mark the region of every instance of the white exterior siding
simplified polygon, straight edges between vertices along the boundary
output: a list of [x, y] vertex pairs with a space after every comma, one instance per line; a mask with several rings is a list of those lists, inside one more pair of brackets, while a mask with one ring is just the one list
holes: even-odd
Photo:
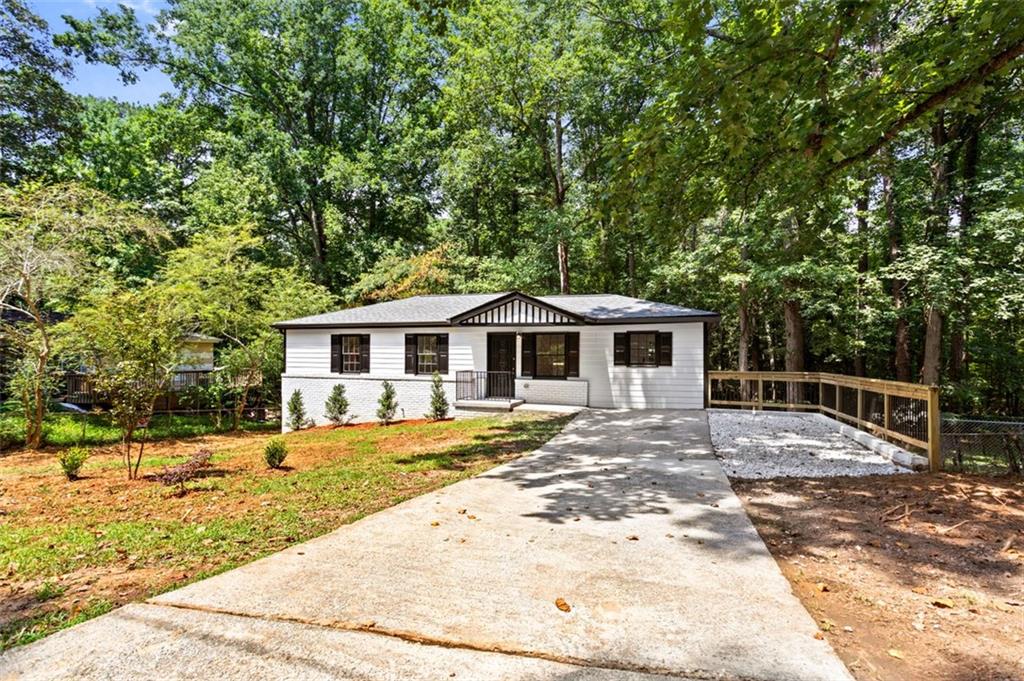
[[[296, 388], [302, 391], [307, 411], [317, 423], [324, 423], [323, 405], [334, 383], [345, 384], [355, 421], [373, 420], [382, 379], [393, 380], [405, 418], [421, 418], [429, 404], [430, 376], [404, 374], [405, 333], [449, 335], [449, 372], [443, 377], [450, 402], [455, 402], [455, 372], [465, 370], [487, 370], [487, 334], [506, 332], [530, 333], [579, 332], [579, 377], [562, 380], [522, 377], [521, 337], [517, 343], [516, 363], [517, 369], [516, 396], [531, 402], [618, 408], [665, 408], [698, 409], [704, 407], [703, 323], [680, 323], [608, 325], [446, 327], [287, 329], [286, 369], [281, 383], [284, 403]], [[615, 366], [613, 360], [613, 334], [628, 331], [672, 332], [672, 366], [650, 367]], [[331, 374], [330, 369], [330, 338], [331, 334], [370, 334], [370, 372], [362, 374]]]

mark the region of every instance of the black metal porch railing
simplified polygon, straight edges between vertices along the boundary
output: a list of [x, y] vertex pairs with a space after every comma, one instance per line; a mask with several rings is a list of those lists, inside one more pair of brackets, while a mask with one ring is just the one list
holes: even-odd
[[506, 400], [514, 397], [514, 376], [512, 372], [504, 371], [477, 371], [468, 370], [456, 372], [456, 399], [460, 401], [465, 400]]

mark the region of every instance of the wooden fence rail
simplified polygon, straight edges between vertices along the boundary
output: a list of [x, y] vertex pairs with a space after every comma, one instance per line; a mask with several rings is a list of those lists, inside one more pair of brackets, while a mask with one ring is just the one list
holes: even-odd
[[707, 402], [710, 407], [745, 407], [755, 409], [772, 409], [814, 411], [850, 424], [883, 439], [926, 452], [931, 470], [941, 470], [941, 422], [938, 387], [887, 380], [863, 378], [819, 372], [708, 371]]

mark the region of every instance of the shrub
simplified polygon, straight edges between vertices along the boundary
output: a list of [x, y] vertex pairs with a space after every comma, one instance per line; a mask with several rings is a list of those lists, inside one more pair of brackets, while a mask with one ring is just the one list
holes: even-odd
[[287, 447], [283, 439], [278, 436], [269, 440], [266, 445], [264, 451], [264, 459], [268, 466], [273, 469], [277, 469], [281, 467], [287, 455]]
[[383, 425], [389, 425], [393, 420], [398, 407], [394, 386], [389, 381], [385, 380], [382, 384], [383, 390], [378, 403], [379, 405], [376, 413], [379, 421]]
[[434, 372], [432, 378], [432, 382], [430, 404], [430, 408], [426, 416], [430, 419], [435, 420], [441, 420], [447, 417], [449, 410], [449, 403], [445, 393], [441, 376], [438, 372]]
[[288, 413], [287, 426], [292, 430], [299, 430], [307, 426], [307, 418], [301, 391], [296, 389], [292, 394], [288, 401], [287, 406]]
[[348, 421], [349, 417], [348, 411], [350, 406], [345, 393], [344, 385], [337, 383], [333, 388], [325, 404], [325, 416], [333, 423], [337, 425], [343, 425]]
[[78, 479], [80, 471], [84, 463], [89, 456], [89, 450], [82, 447], [71, 447], [58, 454], [58, 461], [64, 473], [68, 480], [74, 480]]
[[186, 462], [169, 468], [165, 466], [163, 472], [156, 477], [166, 486], [178, 485], [181, 495], [186, 492], [185, 483], [199, 476], [200, 471], [209, 466], [213, 451], [206, 449], [198, 449]]

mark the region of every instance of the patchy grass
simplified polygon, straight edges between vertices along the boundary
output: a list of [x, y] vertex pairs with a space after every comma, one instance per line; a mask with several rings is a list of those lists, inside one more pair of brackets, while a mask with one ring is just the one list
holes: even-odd
[[[310, 538], [411, 497], [468, 477], [539, 446], [561, 429], [570, 417], [524, 413], [442, 422], [402, 422], [386, 427], [367, 425], [315, 429], [284, 435], [290, 452], [281, 470], [267, 469], [261, 453], [270, 433], [218, 435], [148, 445], [142, 467], [143, 480], [127, 481], [115, 447], [95, 450], [74, 483], [63, 478], [53, 452], [21, 452], [0, 461], [0, 646], [22, 644], [115, 607], [239, 565]], [[162, 466], [179, 463], [201, 446], [215, 450], [211, 465], [200, 478], [188, 483], [184, 497], [152, 479]]]
[[[109, 414], [76, 414], [65, 412], [48, 413], [44, 425], [44, 444], [53, 447], [84, 446], [101, 446], [117, 443], [120, 439], [120, 431], [112, 422]], [[225, 416], [219, 426], [210, 415], [156, 414], [152, 419], [149, 428], [141, 433], [149, 440], [179, 439], [229, 431], [231, 427], [231, 417]], [[24, 445], [24, 418], [15, 412], [0, 412], [0, 453]], [[243, 431], [276, 431], [280, 427], [278, 423], [270, 422], [244, 421], [240, 424]]]

